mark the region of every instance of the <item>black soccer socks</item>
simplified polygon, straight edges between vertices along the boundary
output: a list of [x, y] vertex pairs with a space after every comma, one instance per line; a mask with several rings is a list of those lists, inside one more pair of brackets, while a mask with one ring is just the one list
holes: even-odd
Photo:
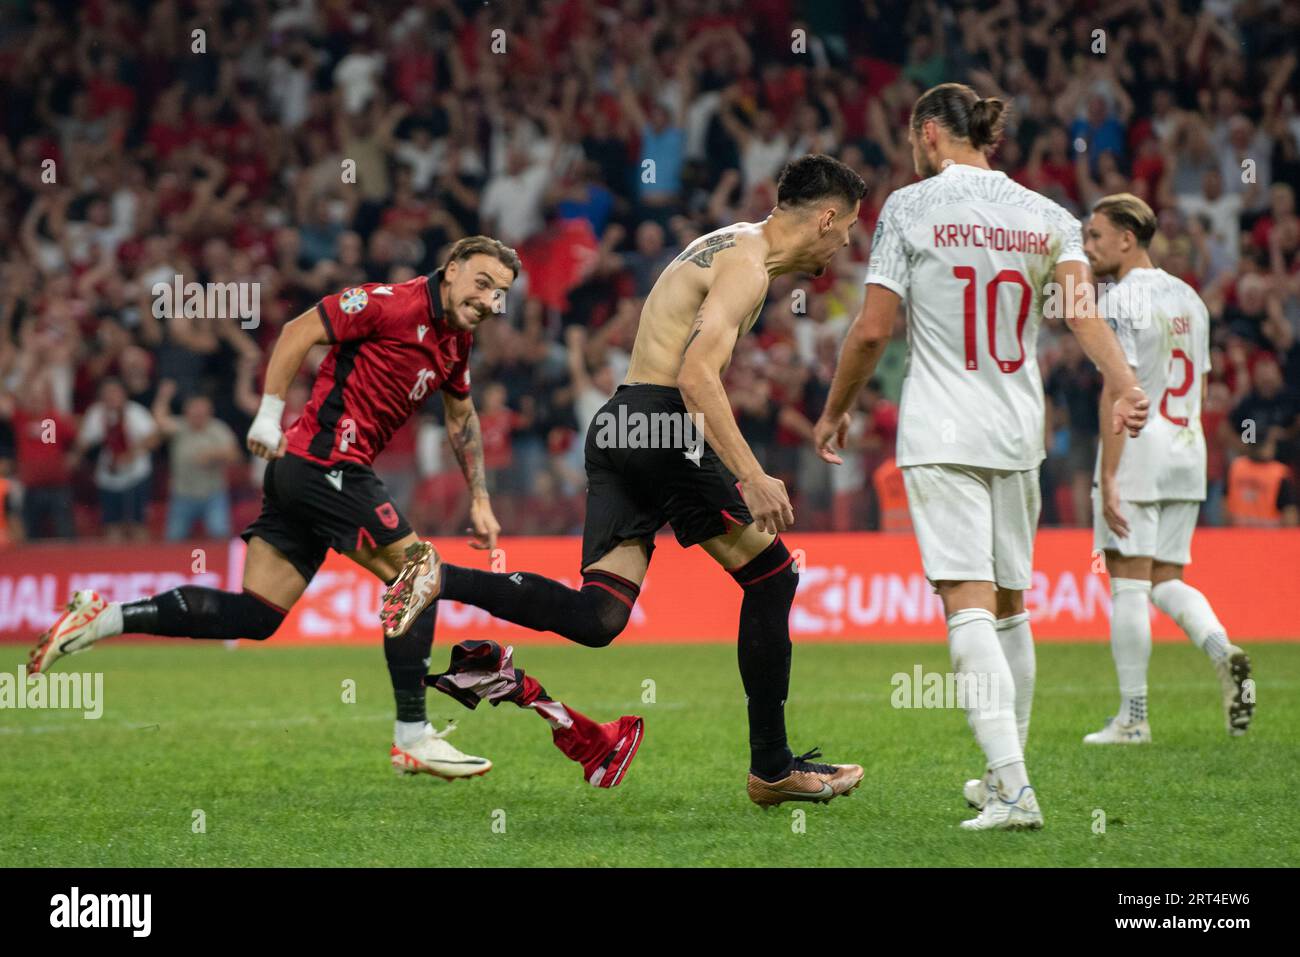
[[625, 628], [639, 592], [639, 586], [612, 573], [596, 570], [584, 573], [582, 588], [574, 590], [550, 578], [527, 572], [493, 573], [448, 564], [443, 567], [442, 589], [438, 597], [467, 603], [483, 609], [498, 618], [540, 631], [551, 631], [577, 643], [590, 647], [605, 647]]
[[729, 571], [743, 590], [738, 636], [738, 656], [742, 682], [747, 696], [752, 772], [760, 776], [775, 776], [788, 767], [793, 753], [788, 749], [783, 708], [788, 694], [792, 644], [789, 635], [789, 616], [798, 582], [791, 554], [778, 538], [765, 550], [742, 567]]
[[418, 616], [404, 636], [384, 640], [384, 649], [396, 705], [396, 720], [400, 722], [427, 722], [425, 676], [428, 670], [435, 629], [438, 605], [436, 601]]
[[203, 639], [238, 639], [265, 640], [273, 635], [286, 615], [286, 611], [249, 592], [233, 593], [199, 586], [185, 585], [149, 598], [122, 604], [123, 632]]

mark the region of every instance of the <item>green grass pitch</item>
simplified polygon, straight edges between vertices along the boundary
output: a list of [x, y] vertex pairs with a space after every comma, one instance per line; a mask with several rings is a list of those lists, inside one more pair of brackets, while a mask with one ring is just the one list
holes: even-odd
[[[893, 709], [890, 679], [895, 672], [948, 670], [944, 645], [797, 645], [788, 718], [794, 748], [823, 747], [827, 759], [863, 763], [867, 774], [858, 792], [828, 804], [758, 809], [745, 798], [745, 718], [734, 648], [728, 646], [522, 647], [515, 658], [556, 697], [600, 720], [637, 712], [646, 718], [646, 739], [624, 783], [614, 790], [594, 790], [552, 744], [543, 719], [509, 705], [470, 712], [436, 691], [429, 694], [431, 718], [459, 720], [453, 742], [496, 763], [486, 777], [454, 783], [396, 776], [388, 767], [392, 704], [380, 648], [277, 648], [179, 642], [173, 645], [105, 645], [61, 664], [61, 669], [104, 671], [105, 711], [98, 721], [67, 711], [0, 710], [0, 865], [9, 866], [560, 866], [564, 865], [1215, 866], [1294, 865], [1300, 858], [1300, 645], [1247, 644], [1257, 671], [1259, 710], [1250, 734], [1233, 740], [1225, 733], [1216, 679], [1207, 658], [1188, 644], [1157, 644], [1151, 666], [1152, 747], [1088, 749], [1079, 742], [1118, 704], [1113, 668], [1106, 644], [1041, 644], [1028, 761], [1047, 821], [1041, 833], [964, 834], [961, 784], [980, 770], [980, 758], [961, 711]], [[4, 670], [15, 671], [24, 649], [6, 645]], [[345, 679], [356, 681], [356, 703], [342, 702]], [[434, 647], [434, 669], [446, 662], [446, 645]], [[203, 811], [204, 833], [195, 833], [196, 811]], [[655, 703], [642, 703], [650, 679]]]

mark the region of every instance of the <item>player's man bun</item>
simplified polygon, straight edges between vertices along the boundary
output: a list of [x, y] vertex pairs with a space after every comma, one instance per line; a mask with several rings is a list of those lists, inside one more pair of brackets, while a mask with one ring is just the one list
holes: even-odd
[[780, 208], [789, 208], [832, 198], [842, 201], [845, 207], [850, 208], [866, 194], [867, 186], [860, 176], [845, 164], [825, 154], [809, 154], [787, 163], [781, 172], [777, 184], [777, 201]]
[[455, 261], [463, 262], [475, 255], [483, 254], [493, 257], [511, 269], [517, 279], [522, 270], [520, 258], [515, 250], [494, 238], [482, 234], [463, 238], [455, 242], [448, 253], [443, 268]]
[[1002, 100], [995, 98], [983, 98], [976, 101], [971, 110], [970, 121], [970, 139], [973, 147], [992, 149], [1000, 142], [1005, 122], [1004, 115], [1006, 107]]
[[975, 148], [988, 152], [995, 148], [1001, 140], [1005, 123], [1007, 106], [1003, 100], [996, 98], [981, 98], [967, 84], [945, 83], [931, 88], [919, 98], [914, 108], [911, 120], [912, 129], [919, 133], [926, 120], [934, 120], [955, 138], [966, 140]]
[[1139, 197], [1130, 193], [1119, 193], [1102, 197], [1093, 207], [1093, 212], [1103, 214], [1119, 229], [1133, 232], [1140, 247], [1147, 248], [1155, 234], [1157, 227], [1157, 217], [1149, 205]]

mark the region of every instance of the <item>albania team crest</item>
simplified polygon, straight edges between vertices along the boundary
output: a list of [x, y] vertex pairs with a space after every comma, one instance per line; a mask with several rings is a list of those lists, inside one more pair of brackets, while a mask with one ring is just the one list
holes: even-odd
[[375, 511], [383, 526], [391, 530], [397, 528], [399, 523], [399, 516], [391, 502], [386, 502], [381, 505], [376, 507]]

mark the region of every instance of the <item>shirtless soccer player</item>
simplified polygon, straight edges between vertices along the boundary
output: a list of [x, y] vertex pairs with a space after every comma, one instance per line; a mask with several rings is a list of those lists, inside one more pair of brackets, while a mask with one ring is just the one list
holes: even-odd
[[966, 785], [966, 798], [982, 812], [961, 826], [973, 830], [1039, 828], [1043, 819], [1026, 771], [1024, 756], [1036, 661], [1022, 592], [1031, 585], [1033, 541], [1040, 509], [1038, 471], [1044, 452], [1044, 408], [1036, 345], [1047, 282], [1055, 278], [1065, 319], [1104, 376], [1109, 425], [1136, 433], [1145, 421], [1147, 402], [1113, 333], [1092, 308], [1092, 289], [1079, 223], [1062, 208], [989, 167], [987, 156], [1001, 135], [1003, 104], [959, 84], [943, 84], [924, 93], [914, 106], [909, 132], [920, 182], [893, 192], [883, 207], [872, 246], [863, 309], [847, 335], [823, 415], [815, 426], [814, 441], [826, 461], [839, 462], [832, 443], [844, 444], [849, 411], [886, 347], [900, 302], [907, 300], [910, 355], [901, 400], [897, 453], [925, 571], [944, 603], [951, 659], [961, 687], [979, 689], [976, 702], [966, 701], [968, 722], [986, 758], [987, 775]]
[[[788, 749], [784, 717], [791, 657], [788, 618], [798, 580], [791, 556], [778, 536], [795, 518], [783, 483], [765, 473], [741, 435], [720, 379], [737, 341], [756, 322], [772, 278], [790, 272], [820, 273], [849, 239], [866, 186], [856, 174], [832, 158], [814, 154], [789, 163], [780, 175], [777, 206], [764, 222], [735, 224], [697, 239], [663, 271], [645, 302], [626, 381], [593, 420], [584, 445], [588, 490], [582, 561], [583, 586], [576, 590], [534, 573], [493, 574], [443, 563], [431, 546], [405, 569], [385, 601], [385, 630], [400, 635], [435, 597], [474, 604], [503, 619], [594, 647], [607, 646], [625, 627], [651, 560], [655, 533], [668, 522], [682, 547], [699, 545], [732, 576], [743, 592], [738, 635], [739, 667], [748, 702], [750, 752], [749, 797], [763, 807], [793, 800], [825, 802], [859, 784], [861, 767], [813, 763], [816, 751], [797, 757]], [[703, 423], [703, 445], [645, 448], [630, 435], [640, 424], [686, 420], [690, 413]], [[627, 423], [630, 434], [602, 427], [602, 423]]]
[[[284, 326], [269, 360], [262, 404], [246, 439], [250, 451], [271, 461], [265, 473], [263, 512], [242, 535], [248, 543], [241, 593], [187, 585], [137, 602], [109, 603], [92, 591], [79, 591], [31, 653], [32, 671], [46, 671], [63, 656], [89, 649], [94, 642], [126, 632], [207, 639], [271, 638], [333, 547], [387, 583], [395, 581], [408, 548], [420, 541], [370, 466], [376, 455], [433, 390], [441, 390], [449, 437], [472, 493], [471, 522], [479, 548], [492, 549], [500, 529], [487, 496], [479, 422], [469, 391], [469, 360], [474, 331], [517, 277], [521, 265], [515, 252], [492, 238], [477, 235], [457, 242], [440, 270], [400, 284], [369, 283], [331, 296]], [[398, 711], [390, 760], [399, 771], [454, 778], [483, 774], [492, 767], [488, 759], [462, 754], [428, 724], [425, 683], [437, 612], [431, 607], [414, 621], [404, 639], [383, 642]], [[331, 345], [302, 416], [282, 435], [284, 396], [309, 351], [318, 344]], [[601, 742], [602, 728], [573, 711], [579, 727], [555, 743], [582, 763]], [[544, 715], [561, 708], [529, 677], [527, 699], [511, 699]]]
[[1145, 391], [1156, 400], [1156, 412], [1140, 436], [1102, 435], [1093, 500], [1095, 547], [1104, 551], [1112, 589], [1111, 646], [1120, 686], [1120, 711], [1103, 728], [1084, 737], [1086, 744], [1149, 743], [1152, 737], [1147, 707], [1147, 671], [1152, 648], [1148, 600], [1169, 615], [1213, 663], [1220, 681], [1227, 731], [1236, 737], [1248, 731], [1255, 703], [1245, 684], [1252, 674], [1248, 655], [1232, 643], [1203, 593], [1183, 581], [1184, 566], [1191, 561], [1191, 540], [1206, 489], [1206, 446], [1200, 420], [1210, 366], [1208, 313], [1199, 296], [1183, 281], [1152, 265], [1147, 249], [1157, 227], [1156, 215], [1143, 200], [1130, 194], [1116, 194], [1097, 201], [1086, 227], [1084, 249], [1097, 275], [1113, 276], [1118, 282], [1099, 297], [1099, 310], [1113, 324]]

